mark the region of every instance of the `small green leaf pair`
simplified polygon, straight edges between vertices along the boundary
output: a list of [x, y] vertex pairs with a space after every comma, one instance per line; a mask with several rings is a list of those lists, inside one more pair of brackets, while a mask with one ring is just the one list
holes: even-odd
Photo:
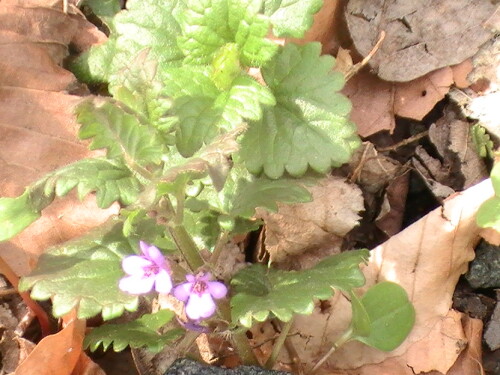
[[413, 306], [409, 300], [405, 290], [397, 284], [392, 282], [382, 282], [370, 288], [361, 298], [357, 297], [355, 293], [351, 291], [352, 316], [350, 340], [356, 340], [383, 351], [391, 351], [398, 347], [406, 338], [412, 329], [415, 322], [415, 311]]

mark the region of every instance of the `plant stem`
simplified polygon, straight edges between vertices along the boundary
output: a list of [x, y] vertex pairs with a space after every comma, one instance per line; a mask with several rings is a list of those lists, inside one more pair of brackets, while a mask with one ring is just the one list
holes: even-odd
[[[253, 365], [260, 366], [259, 362], [255, 356], [246, 336], [246, 330], [242, 331], [235, 331], [232, 335], [232, 340], [236, 348], [237, 352], [241, 359], [244, 365]], [[230, 322], [231, 320], [230, 307], [228, 301], [221, 301], [218, 305], [219, 312], [224, 320]]]
[[210, 258], [210, 263], [213, 265], [214, 269], [217, 265], [218, 260], [227, 242], [228, 238], [228, 232], [223, 230], [220, 234], [215, 246], [214, 250]]
[[293, 324], [293, 317], [282, 326], [280, 334], [274, 345], [271, 355], [265, 364], [265, 368], [272, 369], [279, 355], [287, 337], [290, 330]]
[[204, 265], [205, 263], [200, 254], [197, 245], [187, 231], [182, 223], [176, 223], [176, 212], [169, 197], [165, 196], [160, 205], [161, 210], [165, 211], [167, 218], [172, 220], [173, 217], [174, 224], [168, 228], [171, 235], [178, 249], [190, 268], [193, 272]]
[[194, 241], [188, 233], [183, 225], [175, 225], [169, 228], [170, 233], [179, 250], [184, 258], [188, 264], [191, 270], [194, 271], [203, 266], [204, 262]]
[[308, 375], [312, 375], [338, 348], [347, 342], [351, 339], [352, 332], [352, 328], [349, 328], [332, 346], [332, 347], [316, 364], [311, 370]]

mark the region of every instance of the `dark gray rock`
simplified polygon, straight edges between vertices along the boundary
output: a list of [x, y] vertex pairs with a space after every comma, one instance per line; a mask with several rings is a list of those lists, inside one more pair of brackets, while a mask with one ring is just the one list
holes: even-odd
[[476, 257], [471, 264], [468, 272], [465, 276], [468, 281], [473, 288], [500, 288], [500, 247], [491, 245], [483, 241], [476, 249]]
[[487, 325], [484, 335], [484, 339], [491, 351], [496, 351], [494, 350], [500, 349], [500, 304], [498, 301], [491, 319]]
[[229, 369], [206, 365], [190, 359], [177, 359], [165, 373], [164, 375], [291, 375], [288, 372], [267, 370], [256, 366], [240, 366], [233, 369]]

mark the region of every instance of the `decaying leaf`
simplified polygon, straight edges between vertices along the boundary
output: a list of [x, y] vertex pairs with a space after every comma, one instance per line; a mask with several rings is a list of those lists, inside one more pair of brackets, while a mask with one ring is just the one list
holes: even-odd
[[345, 12], [348, 26], [355, 47], [362, 56], [366, 56], [372, 49], [381, 31], [386, 31], [386, 38], [378, 53], [368, 62], [382, 80], [400, 82], [411, 81], [439, 68], [457, 64], [473, 55], [483, 43], [487, 41], [492, 33], [481, 26], [494, 12], [495, 6], [488, 1], [472, 2], [465, 0], [445, 0], [437, 2], [426, 0], [413, 1], [409, 0], [356, 0], [349, 1]]
[[53, 335], [48, 336], [42, 340], [16, 370], [15, 375], [71, 375], [73, 370], [79, 359], [82, 352], [82, 344], [85, 333], [85, 321], [79, 320], [75, 320], [70, 323], [61, 331]]
[[[364, 290], [379, 281], [387, 280], [397, 282], [406, 289], [416, 310], [416, 325], [407, 340], [397, 349], [389, 353], [384, 353], [355, 342], [348, 343], [331, 356], [325, 371], [330, 374], [407, 374], [406, 370], [411, 369], [416, 373], [437, 369], [444, 374], [453, 365], [467, 343], [460, 315], [450, 310], [453, 291], [460, 275], [466, 271], [468, 263], [474, 256], [473, 248], [478, 239], [480, 230], [475, 223], [475, 214], [482, 203], [493, 195], [491, 181], [487, 180], [449, 199], [440, 207], [373, 250], [368, 266], [364, 269], [367, 280]], [[300, 359], [302, 363], [315, 363], [348, 326], [351, 312], [350, 305], [344, 296], [338, 295], [330, 299], [328, 309], [317, 307], [312, 317], [296, 317], [293, 329], [301, 335], [293, 335], [291, 339], [295, 347], [300, 349]], [[431, 346], [426, 343], [427, 337], [436, 337]], [[436, 342], [443, 342], [442, 346], [437, 346]], [[375, 366], [381, 368], [375, 372]], [[391, 362], [385, 362], [390, 357]]]
[[[80, 38], [86, 32], [78, 29], [82, 22], [63, 12], [61, 3], [54, 4], [54, 8], [44, 7], [43, 2], [34, 0], [25, 1], [5, 0], [0, 8], [2, 23], [0, 31], [2, 60], [0, 64], [0, 75], [2, 79], [0, 86], [0, 131], [2, 135], [0, 142], [0, 195], [12, 197], [21, 194], [25, 186], [34, 181], [53, 169], [90, 155], [85, 144], [78, 141], [76, 135], [78, 127], [73, 114], [74, 108], [81, 98], [67, 93], [79, 88], [74, 76], [60, 66], [68, 53], [68, 46], [78, 33]], [[116, 206], [104, 211], [96, 209], [92, 196], [88, 198], [82, 206], [75, 197], [59, 201], [45, 211], [42, 218], [10, 242], [0, 244], [1, 254], [15, 271], [22, 275], [27, 273], [32, 267], [37, 255], [50, 245], [63, 241], [80, 234], [94, 225], [104, 222], [111, 213], [116, 212]], [[88, 26], [86, 30], [93, 33], [91, 39], [96, 39], [96, 28]]]
[[[265, 221], [266, 229], [265, 247], [270, 254], [270, 258], [272, 262], [300, 264], [300, 268], [308, 268], [316, 264], [318, 260], [327, 255], [339, 252], [343, 236], [349, 232], [358, 222], [359, 218], [358, 213], [364, 209], [361, 191], [354, 184], [350, 184], [337, 177], [329, 177], [321, 180], [317, 185], [310, 188], [314, 200], [309, 203], [289, 205], [279, 205], [279, 213], [272, 213], [262, 210], [258, 210], [258, 216]], [[308, 250], [314, 250], [313, 252], [307, 254]]]

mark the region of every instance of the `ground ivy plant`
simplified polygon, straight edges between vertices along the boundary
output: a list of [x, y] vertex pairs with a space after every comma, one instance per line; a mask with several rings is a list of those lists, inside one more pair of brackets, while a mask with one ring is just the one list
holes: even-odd
[[[93, 47], [73, 62], [71, 68], [82, 82], [107, 85], [110, 96], [85, 98], [76, 110], [81, 139], [90, 140], [90, 149], [105, 149], [105, 156], [81, 160], [54, 171], [27, 187], [21, 197], [0, 199], [0, 240], [8, 240], [31, 224], [53, 200], [75, 190], [80, 199], [93, 192], [101, 209], [119, 201], [121, 213], [82, 237], [52, 248], [42, 255], [35, 270], [19, 284], [36, 299], [52, 299], [54, 316], [59, 317], [76, 308], [80, 319], [101, 314], [106, 321], [138, 308], [139, 296], [170, 295], [184, 304], [184, 311], [177, 314], [163, 309], [127, 323], [104, 325], [91, 331], [85, 342], [92, 349], [113, 344], [114, 349], [146, 347], [157, 352], [167, 345], [176, 345], [194, 334], [218, 332], [223, 321], [244, 361], [253, 362], [244, 331], [255, 323], [275, 318], [290, 325], [294, 314], [311, 314], [317, 300], [329, 299], [336, 290], [352, 300], [353, 320], [348, 332], [332, 348], [353, 339], [385, 351], [399, 346], [412, 328], [415, 313], [403, 289], [392, 283], [380, 283], [359, 297], [354, 290], [366, 282], [359, 266], [369, 258], [368, 250], [354, 250], [325, 259], [309, 270], [283, 271], [270, 265], [252, 264], [233, 275], [217, 274], [218, 265], [226, 261], [226, 244], [236, 235], [248, 233], [263, 224], [254, 218], [257, 207], [275, 211], [278, 203], [301, 203], [312, 199], [307, 187], [315, 178], [348, 161], [360, 142], [354, 125], [349, 119], [350, 101], [339, 92], [344, 83], [343, 75], [333, 72], [334, 57], [321, 55], [320, 43], [279, 45], [269, 38], [271, 30], [277, 37], [302, 37], [322, 4], [321, 0], [175, 0], [164, 2], [153, 0], [128, 0], [126, 10], [120, 10], [117, 1], [85, 1], [84, 6], [94, 11], [111, 33], [106, 44]], [[268, 365], [277, 357], [284, 339], [280, 339]]]

